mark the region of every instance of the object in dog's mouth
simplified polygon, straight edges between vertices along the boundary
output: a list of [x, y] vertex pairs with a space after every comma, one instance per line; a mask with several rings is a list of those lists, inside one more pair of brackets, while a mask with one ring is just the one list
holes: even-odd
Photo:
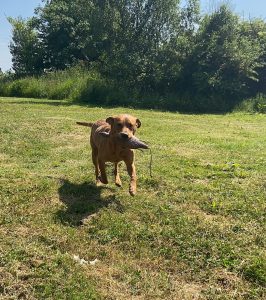
[[[122, 143], [123, 148], [134, 149], [149, 149], [149, 146], [142, 141], [137, 138], [134, 136], [130, 137], [132, 138], [127, 139], [123, 139], [119, 138], [119, 143]], [[106, 138], [110, 137], [110, 133], [108, 132], [100, 132], [100, 135], [104, 136]]]
[[123, 145], [125, 148], [134, 149], [149, 149], [149, 146], [142, 141], [137, 138], [133, 136], [132, 138], [131, 136], [131, 138], [124, 141], [123, 140]]

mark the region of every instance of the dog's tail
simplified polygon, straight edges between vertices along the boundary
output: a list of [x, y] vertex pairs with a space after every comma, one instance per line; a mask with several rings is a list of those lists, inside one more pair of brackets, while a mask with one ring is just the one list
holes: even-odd
[[87, 122], [76, 122], [76, 124], [88, 127], [92, 127], [93, 125], [93, 123]]

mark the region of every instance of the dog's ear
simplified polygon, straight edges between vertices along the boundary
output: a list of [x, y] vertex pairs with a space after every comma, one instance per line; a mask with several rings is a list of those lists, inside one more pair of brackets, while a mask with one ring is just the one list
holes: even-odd
[[140, 128], [141, 126], [141, 121], [138, 119], [136, 119], [136, 124], [137, 128]]
[[112, 117], [108, 117], [106, 120], [106, 122], [110, 124], [112, 126], [114, 122], [114, 118]]

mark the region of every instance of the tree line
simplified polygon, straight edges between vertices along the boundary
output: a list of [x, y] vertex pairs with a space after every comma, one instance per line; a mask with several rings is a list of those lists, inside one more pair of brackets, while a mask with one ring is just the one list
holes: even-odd
[[254, 96], [259, 93], [266, 93], [266, 22], [260, 19], [243, 20], [226, 5], [222, 5], [211, 13], [201, 15], [199, 0], [187, 0], [186, 5], [182, 6], [179, 0], [44, 0], [43, 6], [36, 8], [34, 17], [26, 20], [19, 18], [8, 18], [13, 28], [12, 42], [10, 44], [10, 50], [12, 55], [13, 69], [17, 77], [40, 76], [46, 71], [64, 70], [78, 64], [83, 66], [89, 72], [96, 71], [116, 88], [125, 90], [136, 101], [154, 101], [154, 106], [165, 106], [170, 109], [177, 109], [182, 106], [188, 110], [230, 110], [245, 98]]

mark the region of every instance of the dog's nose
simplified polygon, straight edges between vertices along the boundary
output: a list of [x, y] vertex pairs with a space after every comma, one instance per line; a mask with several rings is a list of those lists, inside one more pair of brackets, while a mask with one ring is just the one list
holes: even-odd
[[127, 133], [121, 132], [120, 134], [123, 139], [128, 139], [129, 138]]

